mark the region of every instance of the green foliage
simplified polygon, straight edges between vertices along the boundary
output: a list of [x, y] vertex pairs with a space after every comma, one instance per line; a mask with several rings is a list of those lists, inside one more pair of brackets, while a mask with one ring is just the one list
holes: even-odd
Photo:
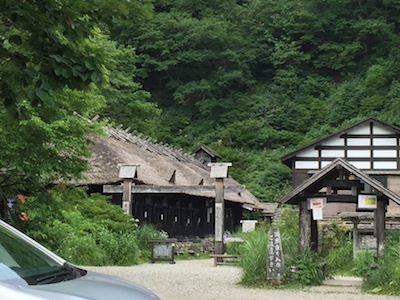
[[299, 269], [294, 272], [286, 271], [287, 279], [290, 283], [295, 284], [299, 284], [302, 286], [320, 285], [325, 276], [322, 265], [322, 261], [318, 253], [314, 252], [309, 249], [304, 250], [295, 261], [286, 262], [293, 264], [289, 264], [295, 266]]
[[137, 263], [140, 255], [136, 234], [137, 224], [132, 218], [123, 213], [122, 209], [108, 202], [105, 197], [95, 194], [88, 197], [83, 189], [73, 187], [69, 188], [59, 186], [37, 197], [26, 197], [26, 202], [18, 206], [17, 211], [26, 211], [29, 221], [14, 223], [30, 236], [64, 258], [76, 264], [83, 265], [129, 265]]
[[390, 230], [388, 233], [382, 258], [378, 261], [377, 268], [370, 270], [365, 273], [363, 290], [364, 289], [369, 292], [380, 294], [387, 294], [400, 295], [400, 283], [398, 279], [400, 275], [400, 234], [398, 230]]
[[341, 223], [337, 222], [330, 222], [328, 223], [323, 223], [320, 227], [321, 232], [322, 230], [321, 253], [323, 256], [328, 255], [332, 250], [340, 247], [344, 244], [351, 243], [351, 236], [348, 228], [344, 227]]
[[240, 251], [241, 255], [238, 262], [239, 266], [242, 270], [241, 283], [247, 286], [260, 285], [266, 282], [266, 257], [268, 241], [268, 228], [265, 226], [258, 226], [255, 230], [250, 232], [243, 237], [244, 241], [243, 245], [241, 245]]
[[[137, 76], [144, 88], [151, 93], [150, 101], [159, 107], [161, 127], [149, 121], [146, 131], [158, 139], [190, 151], [199, 144], [204, 143], [216, 148], [223, 153], [224, 160], [233, 162], [232, 175], [263, 200], [272, 201], [278, 198], [287, 187], [287, 173], [280, 166], [279, 156], [273, 153], [277, 148], [282, 155], [343, 127], [348, 120], [359, 120], [368, 116], [375, 116], [399, 125], [398, 85], [400, 70], [398, 46], [400, 42], [396, 30], [400, 25], [397, 15], [400, 7], [392, 1], [360, 3], [353, 1], [303, 1], [285, 0], [225, 1], [221, 4], [202, 1], [181, 0], [177, 1], [155, 1], [155, 13], [142, 24], [131, 26], [125, 25], [114, 28], [113, 35], [119, 43], [136, 49], [139, 58], [131, 60], [137, 67]], [[260, 157], [269, 158], [262, 170], [253, 172], [255, 165], [259, 166]], [[128, 118], [118, 113], [115, 117], [127, 122]], [[145, 127], [140, 121], [138, 126]], [[265, 169], [277, 169], [269, 172]]]
[[[0, 78], [0, 141], [3, 145], [0, 157], [0, 165], [2, 169], [0, 176], [0, 201], [26, 191], [33, 195], [39, 190], [57, 180], [79, 179], [88, 166], [86, 159], [89, 155], [88, 142], [89, 134], [101, 134], [101, 124], [92, 124], [87, 121], [106, 105], [105, 90], [109, 83], [116, 84], [117, 80], [125, 76], [125, 84], [130, 87], [131, 97], [137, 101], [135, 107], [143, 107], [140, 118], [150, 118], [156, 110], [153, 105], [138, 100], [139, 95], [147, 95], [139, 91], [140, 85], [133, 83], [133, 76], [129, 77], [122, 71], [118, 71], [122, 61], [132, 58], [133, 52], [119, 48], [108, 38], [108, 27], [133, 17], [138, 20], [151, 9], [151, 2], [141, 1], [139, 7], [136, 1], [74, 1], [13, 1], [5, 0], [0, 3], [0, 55], [1, 59]], [[113, 96], [121, 100], [123, 92], [114, 92]]]
[[286, 266], [291, 261], [292, 261], [297, 257], [298, 253], [298, 241], [299, 227], [298, 211], [291, 206], [283, 206], [281, 209], [281, 216], [280, 220], [277, 225], [280, 232], [281, 240], [285, 262]]
[[364, 277], [370, 272], [372, 267], [375, 265], [376, 257], [376, 251], [372, 250], [368, 250], [360, 249], [362, 250], [358, 250], [356, 260], [349, 264], [349, 265], [353, 266], [350, 274], [357, 276]]
[[143, 260], [149, 261], [151, 254], [152, 248], [152, 244], [148, 242], [151, 239], [157, 239], [166, 238], [165, 234], [157, 230], [155, 226], [151, 224], [143, 224], [138, 227], [136, 234], [137, 242], [141, 250], [141, 259]]

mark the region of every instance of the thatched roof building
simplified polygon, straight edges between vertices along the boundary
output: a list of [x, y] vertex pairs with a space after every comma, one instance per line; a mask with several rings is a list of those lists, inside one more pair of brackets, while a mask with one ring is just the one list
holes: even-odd
[[[212, 223], [213, 211], [213, 202], [215, 198], [214, 178], [210, 178], [210, 168], [205, 165], [193, 155], [185, 153], [181, 150], [165, 144], [157, 143], [139, 134], [131, 133], [127, 130], [106, 126], [105, 130], [106, 136], [96, 136], [91, 138], [93, 143], [91, 147], [92, 155], [90, 162], [90, 171], [85, 174], [85, 179], [77, 184], [89, 186], [91, 191], [112, 194], [114, 204], [121, 204], [121, 193], [116, 192], [110, 186], [118, 187], [122, 181], [119, 175], [121, 165], [132, 164], [137, 166], [132, 188], [133, 204], [132, 214], [141, 221], [155, 223], [164, 229], [174, 223], [179, 223], [180, 218], [185, 221], [179, 226], [187, 226], [201, 227], [204, 222]], [[259, 200], [243, 186], [229, 176], [224, 180], [227, 220], [226, 224], [229, 230], [233, 230], [240, 225], [243, 209], [251, 210], [266, 209], [260, 205]], [[212, 232], [213, 225], [209, 224], [209, 229], [199, 230], [193, 228], [191, 232], [184, 232], [178, 229], [168, 228], [169, 232], [176, 231], [176, 235], [206, 235]]]

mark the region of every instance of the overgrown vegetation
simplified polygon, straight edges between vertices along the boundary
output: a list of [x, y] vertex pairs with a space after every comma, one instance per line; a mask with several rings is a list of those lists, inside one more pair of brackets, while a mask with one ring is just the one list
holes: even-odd
[[387, 238], [385, 242], [385, 247], [382, 258], [378, 262], [377, 268], [366, 270], [364, 277], [365, 280], [364, 289], [369, 292], [381, 294], [387, 294], [400, 295], [400, 280], [399, 282], [400, 274], [400, 230], [389, 230]]
[[243, 235], [244, 243], [240, 246], [240, 250], [239, 265], [241, 267], [242, 271], [241, 283], [248, 286], [257, 285], [261, 285], [265, 283], [266, 277], [266, 268], [267, 258], [266, 258], [268, 239], [268, 226], [262, 225], [258, 226], [256, 230], [249, 232]]
[[[161, 233], [150, 226], [139, 226], [133, 218], [125, 214], [121, 208], [108, 202], [107, 198], [98, 194], [87, 196], [85, 190], [81, 188], [58, 186], [36, 197], [25, 197], [24, 203], [17, 202], [13, 214], [13, 224], [21, 229], [36, 240], [62, 257], [76, 264], [83, 265], [134, 265], [144, 260], [149, 261], [149, 251], [148, 238], [161, 238]], [[23, 221], [17, 217], [20, 211], [26, 212], [27, 220]]]
[[[280, 231], [285, 264], [284, 277], [278, 284], [288, 287], [301, 287], [321, 284], [322, 280], [332, 275], [340, 275], [359, 276], [364, 279], [363, 289], [367, 292], [374, 293], [400, 295], [400, 287], [398, 279], [400, 275], [400, 230], [388, 230], [383, 256], [380, 260], [376, 260], [376, 250], [360, 249], [355, 260], [353, 258], [353, 247], [350, 230], [337, 223], [325, 223], [320, 228], [322, 233], [319, 251], [315, 253], [308, 249], [301, 254], [298, 253], [297, 243], [298, 239], [298, 211], [290, 207], [283, 207], [282, 212], [282, 219], [277, 225]], [[259, 226], [252, 232], [242, 236], [245, 241], [240, 248], [240, 255], [239, 266], [243, 269], [241, 283], [247, 286], [274, 286], [278, 283], [267, 281], [266, 266], [266, 255], [268, 240], [268, 226]]]

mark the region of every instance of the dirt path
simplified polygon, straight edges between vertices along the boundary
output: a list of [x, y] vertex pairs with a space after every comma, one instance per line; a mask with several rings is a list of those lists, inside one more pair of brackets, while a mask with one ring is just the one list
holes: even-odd
[[222, 266], [214, 267], [212, 259], [204, 259], [206, 260], [178, 261], [174, 264], [163, 263], [145, 264], [129, 267], [85, 267], [88, 269], [99, 272], [118, 276], [141, 284], [151, 289], [164, 300], [210, 300], [214, 299], [223, 300], [243, 300], [247, 299], [256, 300], [272, 299], [285, 300], [298, 300], [302, 299], [319, 300], [389, 300], [400, 299], [397, 297], [372, 295], [361, 293], [360, 289], [356, 287], [345, 287], [325, 286], [315, 287], [305, 290], [300, 291], [284, 290], [250, 289], [236, 285], [240, 278], [240, 268], [229, 266]]

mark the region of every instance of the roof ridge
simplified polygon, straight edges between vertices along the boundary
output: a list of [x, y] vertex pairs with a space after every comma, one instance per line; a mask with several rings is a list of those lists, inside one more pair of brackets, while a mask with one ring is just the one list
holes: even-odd
[[208, 169], [208, 167], [201, 163], [202, 162], [189, 153], [185, 152], [183, 149], [172, 146], [168, 144], [163, 144], [162, 142], [156, 143], [158, 141], [142, 133], [138, 133], [136, 130], [132, 131], [130, 127], [123, 129], [123, 125], [119, 124], [117, 127], [113, 123], [103, 126], [103, 130], [108, 134], [116, 139], [135, 144], [144, 149], [155, 154], [165, 156], [171, 159], [175, 159], [189, 163], [191, 163], [203, 169]]

